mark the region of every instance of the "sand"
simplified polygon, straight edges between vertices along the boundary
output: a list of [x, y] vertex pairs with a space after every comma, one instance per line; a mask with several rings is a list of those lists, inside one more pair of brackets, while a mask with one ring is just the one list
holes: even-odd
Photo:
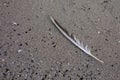
[[[0, 80], [119, 80], [120, 78], [120, 5], [120, 0], [0, 0]], [[68, 41], [56, 28], [52, 23], [49, 17], [49, 15], [54, 17], [60, 24], [64, 28], [70, 33], [68, 34], [74, 34], [82, 42], [86, 45], [87, 44], [91, 50], [91, 53], [104, 62], [104, 65], [87, 55]]]

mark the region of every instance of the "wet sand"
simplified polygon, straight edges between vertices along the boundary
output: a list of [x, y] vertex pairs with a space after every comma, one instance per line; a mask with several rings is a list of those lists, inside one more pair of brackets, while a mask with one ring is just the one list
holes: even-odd
[[[120, 78], [120, 20], [120, 0], [0, 0], [0, 80], [119, 80]], [[89, 56], [76, 47], [65, 38], [56, 28], [52, 23], [48, 15], [53, 16], [60, 24], [64, 28], [70, 33], [68, 34], [74, 34], [83, 43], [88, 45], [91, 50], [91, 53], [104, 62], [104, 65]]]

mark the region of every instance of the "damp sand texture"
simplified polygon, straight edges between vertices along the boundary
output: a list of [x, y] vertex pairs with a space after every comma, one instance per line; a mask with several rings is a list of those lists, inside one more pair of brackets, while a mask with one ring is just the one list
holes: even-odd
[[[0, 0], [0, 80], [119, 80], [120, 78], [120, 67], [119, 69], [120, 63], [120, 23], [120, 0]], [[53, 16], [59, 23], [62, 26], [70, 33], [68, 34], [73, 34], [84, 43], [88, 45], [91, 51], [91, 53], [104, 62], [103, 65], [94, 59], [84, 53], [84, 52], [73, 45], [63, 36], [61, 34], [55, 27], [47, 15]]]

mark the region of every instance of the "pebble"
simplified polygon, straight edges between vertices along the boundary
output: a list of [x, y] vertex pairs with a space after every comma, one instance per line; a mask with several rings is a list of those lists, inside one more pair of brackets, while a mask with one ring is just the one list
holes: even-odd
[[117, 42], [120, 43], [120, 40]]
[[17, 23], [15, 22], [13, 22], [13, 25], [17, 25]]
[[98, 34], [100, 34], [100, 31], [98, 31]]
[[19, 48], [18, 53], [22, 52], [22, 49], [20, 49]]
[[3, 63], [5, 60], [6, 59], [2, 59]]

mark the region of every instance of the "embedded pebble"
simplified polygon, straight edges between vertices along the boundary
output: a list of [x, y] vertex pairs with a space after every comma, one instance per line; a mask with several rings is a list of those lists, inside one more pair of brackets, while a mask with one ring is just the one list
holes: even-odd
[[120, 41], [117, 42], [120, 43]]
[[98, 31], [98, 34], [100, 34], [100, 31]]
[[17, 23], [15, 22], [13, 22], [13, 25], [17, 26]]
[[6, 59], [2, 59], [3, 63], [5, 60]]
[[18, 52], [19, 53], [23, 51], [22, 49], [19, 49]]

